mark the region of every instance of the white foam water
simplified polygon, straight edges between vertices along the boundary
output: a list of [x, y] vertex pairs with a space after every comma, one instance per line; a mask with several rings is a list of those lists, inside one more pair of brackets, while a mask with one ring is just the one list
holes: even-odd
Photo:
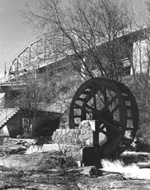
[[111, 172], [121, 173], [125, 178], [138, 179], [150, 179], [150, 169], [146, 168], [142, 169], [137, 166], [136, 164], [126, 165], [122, 162], [123, 161], [117, 160], [112, 162], [106, 159], [103, 159], [102, 162], [102, 166], [104, 171]]

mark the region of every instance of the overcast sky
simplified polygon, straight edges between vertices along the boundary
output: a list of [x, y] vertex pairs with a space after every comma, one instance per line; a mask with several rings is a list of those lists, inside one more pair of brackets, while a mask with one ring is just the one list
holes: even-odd
[[33, 32], [27, 27], [23, 24], [23, 19], [20, 15], [20, 10], [25, 8], [25, 4], [26, 2], [34, 6], [37, 1], [40, 1], [38, 0], [0, 0], [0, 74], [4, 74], [4, 68], [5, 62], [7, 66], [7, 70], [8, 70], [12, 60], [23, 50], [30, 41], [34, 40]]
[[[0, 0], [0, 76], [3, 75], [4, 71], [4, 66], [6, 62], [7, 67], [7, 71], [9, 69], [11, 62], [26, 46], [28, 44], [36, 39], [36, 36], [34, 36], [33, 32], [23, 24], [23, 20], [21, 16], [20, 15], [19, 10], [24, 9], [25, 7], [25, 2], [29, 3], [32, 7], [36, 7], [35, 6], [39, 0]], [[143, 0], [124, 0], [122, 1], [130, 2], [131, 5], [133, 5], [135, 10], [138, 15], [145, 9], [144, 5]], [[62, 2], [66, 2], [66, 0], [62, 0]]]

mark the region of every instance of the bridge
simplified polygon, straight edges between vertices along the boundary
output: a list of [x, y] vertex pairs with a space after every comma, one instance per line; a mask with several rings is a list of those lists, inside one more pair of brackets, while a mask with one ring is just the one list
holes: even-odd
[[[9, 69], [8, 74], [5, 78], [1, 79], [0, 80], [0, 85], [5, 83], [7, 85], [11, 85], [10, 81], [16, 81], [17, 77], [19, 77], [27, 74], [28, 73], [37, 73], [43, 69], [41, 68], [43, 68], [54, 63], [56, 63], [66, 58], [66, 55], [73, 55], [74, 53], [72, 50], [68, 49], [69, 45], [68, 47], [69, 42], [61, 35], [58, 37], [57, 35], [57, 40], [54, 35], [51, 35], [47, 36], [43, 36], [37, 39], [26, 46], [12, 61]], [[136, 43], [139, 39], [145, 40], [143, 39], [147, 38], [147, 32], [149, 35], [149, 29], [147, 28], [140, 29], [134, 28], [132, 32], [131, 32], [127, 30], [125, 34], [124, 35], [120, 34], [119, 38], [125, 37], [130, 44], [137, 46]], [[134, 54], [137, 56], [137, 53]]]
[[[56, 40], [54, 36], [50, 35], [52, 36], [44, 36], [33, 42], [28, 45], [12, 62], [9, 70], [9, 76], [10, 78], [15, 75], [22, 75], [28, 72], [33, 72], [39, 70], [44, 67], [51, 64], [55, 63], [63, 59], [68, 55], [72, 54], [72, 53], [67, 47], [67, 43], [64, 39], [62, 35], [59, 36], [57, 40]], [[54, 41], [55, 39], [55, 43]]]
[[[10, 85], [19, 77], [20, 79], [22, 75], [26, 75], [28, 73], [36, 73], [41, 70], [48, 65], [55, 63], [63, 59], [68, 55], [72, 54], [72, 52], [66, 48], [66, 43], [67, 43], [61, 35], [60, 36], [57, 40], [52, 35], [50, 36], [43, 36], [37, 39], [29, 44], [12, 60], [7, 76], [4, 77], [6, 78], [1, 78], [0, 80], [0, 84], [5, 85], [3, 84]], [[54, 41], [54, 39], [55, 40], [55, 44]], [[65, 52], [64, 50], [65, 47]]]
[[[43, 36], [31, 43], [12, 60], [9, 70], [8, 74], [5, 79], [1, 79], [0, 84], [1, 88], [6, 89], [10, 87], [14, 90], [19, 89], [21, 85], [22, 86], [26, 84], [23, 79], [27, 75], [32, 74], [36, 76], [34, 77], [40, 78], [40, 73], [41, 75], [44, 69], [44, 68], [50, 65], [63, 62], [63, 61], [66, 62], [66, 55], [73, 55], [73, 53], [70, 49], [69, 50], [67, 44], [70, 42], [68, 42], [60, 35], [57, 40], [52, 36]], [[134, 66], [134, 55], [137, 59], [137, 56], [144, 58], [139, 53], [139, 48], [137, 48], [136, 43], [139, 39], [145, 40], [147, 31], [148, 29], [143, 28], [145, 29], [128, 32], [125, 34], [126, 40], [127, 38], [127, 43], [129, 42], [133, 51], [132, 50], [133, 66]], [[51, 108], [43, 104], [39, 105], [39, 109], [43, 111], [44, 111], [45, 107], [49, 113], [54, 113], [57, 109], [57, 113], [63, 113], [63, 112], [66, 108], [67, 107], [61, 108], [62, 104], [64, 106], [61, 101], [59, 102], [58, 100], [58, 104], [52, 104]], [[122, 60], [123, 64], [123, 67], [127, 67], [127, 69], [131, 70], [131, 66], [128, 59], [127, 60], [126, 57]], [[4, 110], [1, 111], [1, 116], [5, 122], [3, 123], [7, 123], [7, 119], [6, 122], [3, 114]], [[15, 115], [19, 111], [15, 109], [13, 113]], [[122, 39], [122, 36], [118, 37]], [[13, 111], [11, 110], [10, 110], [6, 112]], [[138, 61], [136, 60], [135, 60], [136, 63]], [[59, 116], [56, 113], [57, 117]], [[55, 39], [55, 44], [54, 42]], [[130, 71], [129, 74], [131, 73]], [[57, 105], [59, 104], [60, 106]]]
[[[50, 35], [48, 36], [43, 36], [37, 39], [26, 46], [12, 61], [9, 69], [8, 74], [5, 78], [1, 79], [0, 80], [0, 84], [8, 83], [5, 85], [11, 85], [10, 81], [16, 81], [17, 77], [21, 78], [20, 77], [27, 74], [28, 73], [37, 73], [45, 67], [49, 65], [57, 62], [66, 58], [66, 55], [74, 55], [73, 51], [68, 48], [68, 46], [69, 42], [62, 36], [64, 35], [57, 36], [57, 40], [54, 35]], [[133, 31], [131, 32], [127, 30], [125, 34], [126, 39], [129, 38], [131, 39], [129, 40], [131, 44], [135, 44], [141, 37], [142, 40], [147, 37], [146, 33], [149, 33], [149, 29], [145, 28], [137, 30], [137, 28], [133, 28]], [[120, 34], [119, 38], [122, 38], [122, 34]]]
[[[24, 50], [20, 52], [17, 56], [11, 63], [8, 74], [6, 77], [0, 80], [0, 87], [2, 88], [3, 92], [7, 92], [11, 87], [11, 91], [16, 91], [20, 89], [20, 87], [26, 85], [26, 84], [25, 80], [23, 80], [26, 76], [31, 74], [35, 76], [37, 80], [39, 80], [41, 76], [42, 70], [47, 66], [51, 64], [56, 63], [65, 58], [63, 54], [60, 57], [60, 53], [55, 53], [57, 47], [54, 46], [53, 39], [54, 41], [53, 36], [45, 36], [36, 40], [28, 45]], [[12, 107], [8, 106], [12, 100], [6, 104], [6, 103], [2, 106], [1, 107], [1, 102], [6, 102], [7, 96], [7, 94], [0, 99], [0, 129], [7, 125], [9, 129], [9, 124], [11, 120], [16, 120], [17, 116], [18, 114], [19, 116], [20, 110], [17, 106]], [[66, 109], [65, 105], [62, 104], [62, 102], [58, 102], [57, 104], [55, 103], [50, 106], [46, 104], [40, 102], [37, 108], [37, 112], [41, 115], [42, 111], [44, 115], [47, 114], [54, 126], [54, 121], [59, 120], [61, 116], [61, 113]], [[11, 125], [17, 125], [12, 122], [11, 122]], [[59, 40], [58, 38], [59, 42], [60, 44], [60, 38]]]

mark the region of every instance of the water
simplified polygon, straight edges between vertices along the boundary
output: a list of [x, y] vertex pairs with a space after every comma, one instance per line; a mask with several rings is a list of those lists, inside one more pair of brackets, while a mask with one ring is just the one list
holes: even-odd
[[145, 169], [139, 168], [136, 164], [126, 165], [122, 162], [123, 161], [117, 160], [112, 162], [106, 159], [103, 159], [102, 162], [103, 170], [110, 172], [112, 172], [121, 173], [125, 178], [130, 179], [128, 178], [135, 179], [150, 179], [150, 169], [148, 168], [143, 168]]

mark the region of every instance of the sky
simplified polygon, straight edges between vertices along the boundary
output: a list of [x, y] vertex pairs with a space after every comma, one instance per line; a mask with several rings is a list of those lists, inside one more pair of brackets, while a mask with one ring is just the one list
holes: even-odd
[[[36, 37], [32, 30], [25, 25], [23, 21], [23, 19], [20, 14], [20, 10], [25, 9], [25, 4], [28, 3], [33, 9], [40, 0], [0, 0], [0, 78], [5, 75], [4, 74], [5, 63], [8, 72], [11, 63], [15, 57], [25, 49], [27, 45], [34, 41], [35, 38], [36, 40]], [[128, 2], [134, 9], [136, 14], [139, 15], [145, 10], [144, 0], [121, 0]], [[62, 0], [65, 4], [67, 0]]]
[[25, 6], [26, 2], [30, 4], [33, 8], [38, 0], [0, 0], [0, 76], [5, 74], [4, 73], [5, 62], [8, 70], [10, 66], [11, 62], [26, 46], [30, 41], [34, 40], [34, 38], [33, 31], [24, 24], [24, 19], [21, 17], [20, 10], [25, 9]]

